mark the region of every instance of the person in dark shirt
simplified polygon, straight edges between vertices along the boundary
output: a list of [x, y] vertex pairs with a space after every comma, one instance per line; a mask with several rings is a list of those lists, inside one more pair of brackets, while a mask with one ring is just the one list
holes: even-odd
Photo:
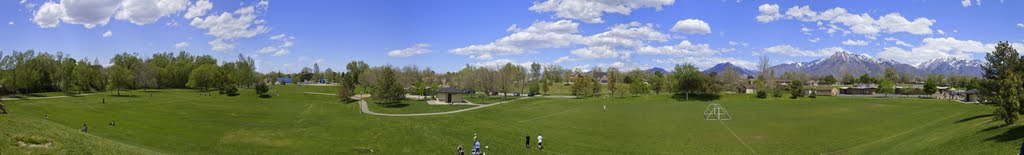
[[530, 136], [527, 134], [525, 137], [525, 145], [528, 150], [530, 147]]
[[459, 145], [457, 151], [459, 155], [464, 155], [464, 151], [462, 145]]
[[86, 133], [88, 132], [88, 128], [87, 124], [83, 124], [83, 129], [82, 127], [81, 132]]

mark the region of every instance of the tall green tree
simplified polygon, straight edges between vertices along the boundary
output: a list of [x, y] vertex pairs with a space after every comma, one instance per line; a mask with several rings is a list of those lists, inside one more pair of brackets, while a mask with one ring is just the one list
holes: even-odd
[[649, 77], [648, 81], [649, 85], [652, 89], [656, 95], [665, 90], [666, 84], [664, 74], [661, 72], [655, 72], [652, 74], [654, 75]]
[[220, 78], [220, 74], [219, 67], [215, 65], [211, 64], [207, 64], [200, 66], [193, 70], [188, 79], [187, 86], [191, 88], [199, 89], [203, 91], [207, 90], [211, 87], [215, 87], [218, 82], [219, 82]]
[[804, 95], [803, 90], [803, 82], [799, 80], [792, 80], [790, 86], [791, 98], [794, 99], [805, 96]]
[[340, 74], [340, 79], [341, 79], [338, 84], [338, 95], [343, 102], [348, 102], [352, 100], [352, 98], [351, 97], [355, 95], [355, 91], [354, 93], [356, 83], [354, 78], [352, 74], [351, 74], [344, 73]]
[[927, 94], [935, 94], [937, 91], [937, 81], [936, 83], [935, 79], [926, 79], [926, 81], [923, 86], [923, 91]]
[[380, 72], [375, 84], [372, 95], [376, 99], [378, 103], [390, 104], [400, 102], [404, 97], [405, 92], [401, 87], [397, 79], [395, 70], [390, 66], [384, 66]]
[[352, 74], [351, 75], [359, 85], [364, 83], [359, 83], [357, 82], [361, 82], [360, 78], [362, 78], [362, 74], [367, 70], [369, 70], [369, 65], [362, 61], [352, 61], [346, 65], [346, 69], [348, 70], [348, 74]]
[[983, 66], [985, 82], [981, 90], [983, 95], [986, 97], [985, 104], [997, 106], [997, 108], [994, 113], [996, 120], [1002, 120], [1006, 126], [1016, 123], [1019, 118], [1019, 113], [1022, 112], [1022, 93], [1024, 93], [1024, 75], [1024, 63], [1016, 50], [1007, 42], [999, 42], [996, 46], [993, 52], [986, 54], [987, 63]]
[[611, 96], [614, 96], [617, 92], [618, 88], [617, 86], [619, 79], [618, 79], [621, 73], [618, 68], [612, 67], [608, 67], [606, 73], [607, 71], [607, 89], [611, 92]]
[[878, 92], [886, 95], [895, 93], [895, 84], [893, 80], [886, 78], [881, 80], [878, 83]]
[[131, 88], [134, 83], [134, 74], [127, 67], [115, 65], [109, 68], [109, 87], [116, 90], [118, 95], [120, 95], [121, 90]]

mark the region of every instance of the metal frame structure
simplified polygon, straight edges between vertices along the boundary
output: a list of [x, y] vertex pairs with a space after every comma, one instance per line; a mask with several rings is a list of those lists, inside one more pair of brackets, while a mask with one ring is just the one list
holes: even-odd
[[706, 109], [704, 112], [704, 119], [707, 120], [731, 120], [731, 116], [725, 108], [721, 107], [721, 105], [717, 104], [710, 104]]

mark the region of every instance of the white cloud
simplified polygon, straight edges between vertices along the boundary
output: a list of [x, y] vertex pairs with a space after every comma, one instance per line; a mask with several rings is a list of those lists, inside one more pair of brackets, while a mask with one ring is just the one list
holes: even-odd
[[981, 42], [970, 40], [960, 40], [950, 37], [944, 38], [926, 38], [922, 40], [922, 45], [915, 47], [913, 47], [909, 50], [897, 47], [887, 47], [881, 52], [877, 54], [880, 57], [894, 60], [914, 65], [936, 58], [947, 57], [970, 58], [971, 54], [977, 54], [990, 52], [994, 50], [995, 44], [985, 44]]
[[584, 48], [583, 48], [570, 51], [570, 54], [571, 53], [582, 58], [617, 58], [625, 54], [624, 52], [616, 50], [611, 47], [607, 46], [592, 46]]
[[561, 20], [553, 22], [543, 21], [534, 22], [531, 26], [524, 29], [518, 30], [511, 34], [487, 44], [472, 45], [467, 47], [458, 48], [449, 50], [450, 53], [460, 55], [468, 55], [472, 58], [482, 60], [488, 60], [493, 58], [493, 56], [514, 55], [532, 52], [537, 49], [546, 48], [553, 48], [569, 46], [579, 41], [583, 37], [577, 34], [579, 24], [568, 20]]
[[913, 46], [901, 40], [895, 38], [889, 37], [886, 38], [884, 38], [884, 40], [889, 41], [891, 41], [898, 45], [909, 47], [911, 47]]
[[625, 15], [629, 15], [633, 9], [652, 7], [659, 11], [663, 5], [672, 5], [675, 0], [548, 0], [540, 3], [535, 3], [528, 9], [537, 12], [555, 12], [555, 16], [560, 18], [575, 19], [589, 23], [602, 23], [603, 21], [601, 17], [604, 13], [616, 13]]
[[[972, 4], [971, 0], [962, 0], [961, 3], [963, 7], [968, 7], [972, 6]], [[981, 0], [973, 0], [975, 1], [974, 5], [979, 5], [979, 7], [982, 3]]]
[[33, 18], [33, 22], [40, 26], [40, 27], [45, 28], [56, 27], [60, 23], [60, 19], [65, 17], [65, 11], [64, 7], [57, 3], [50, 2], [46, 2], [35, 12]]
[[257, 20], [254, 7], [250, 6], [238, 9], [232, 13], [224, 12], [219, 15], [211, 15], [204, 17], [206, 18], [200, 17], [195, 18], [191, 21], [190, 25], [197, 28], [209, 30], [206, 34], [216, 37], [214, 40], [209, 42], [214, 51], [226, 51], [234, 49], [234, 44], [227, 42], [237, 38], [248, 38], [268, 32], [271, 29], [261, 24], [261, 20]]
[[507, 64], [511, 63], [511, 64], [523, 67], [527, 67], [533, 63], [534, 62], [517, 62], [513, 60], [507, 59], [496, 59], [498, 60], [493, 60], [489, 61], [474, 63], [473, 66], [485, 67], [488, 68], [495, 69], [500, 68]]
[[638, 70], [642, 70], [652, 68], [650, 65], [635, 63], [637, 62], [623, 62], [619, 61], [621, 62], [614, 62], [609, 64], [603, 63], [597, 65], [597, 67], [606, 69], [612, 67], [618, 68], [621, 71], [627, 72], [629, 71]]
[[[880, 33], [895, 33], [902, 32], [919, 35], [928, 34], [932, 34], [933, 30], [930, 27], [936, 22], [934, 19], [922, 18], [917, 18], [911, 21], [902, 16], [900, 13], [891, 13], [881, 16], [876, 19], [866, 13], [858, 14], [849, 13], [845, 8], [838, 7], [820, 12], [812, 11], [809, 6], [795, 6], [788, 9], [785, 13], [783, 17], [774, 18], [770, 18], [771, 20], [760, 20], [763, 24], [777, 19], [791, 19], [806, 22], [813, 22], [818, 23], [823, 22], [827, 22], [831, 25], [839, 24], [845, 26], [853, 33], [867, 35], [871, 36]], [[843, 31], [845, 34], [845, 30], [839, 27], [832, 26], [828, 29], [830, 34], [834, 32]], [[758, 17], [775, 14], [768, 14], [762, 9], [761, 13]]]
[[112, 37], [112, 31], [109, 30], [107, 31], [101, 35], [103, 36], [101, 37], [107, 38]]
[[820, 41], [822, 39], [820, 38], [811, 38], [813, 39], [808, 39], [809, 42], [816, 43]]
[[116, 19], [123, 20], [127, 20], [137, 25], [143, 25], [155, 22], [160, 18], [183, 10], [187, 7], [189, 2], [186, 0], [124, 0], [121, 4], [121, 9], [116, 15]]
[[742, 46], [744, 47], [749, 46], [749, 43], [743, 42], [733, 41], [729, 41], [728, 44], [734, 46]]
[[646, 46], [639, 48], [636, 50], [638, 54], [665, 55], [678, 56], [707, 56], [716, 54], [722, 52], [712, 48], [707, 44], [694, 44], [686, 40], [683, 40], [679, 44], [666, 46]]
[[293, 36], [288, 35], [284, 34], [280, 34], [278, 35], [272, 36], [268, 39], [273, 40], [281, 41], [281, 44], [276, 46], [269, 46], [261, 48], [258, 52], [263, 54], [274, 53], [271, 55], [276, 56], [282, 56], [286, 55], [290, 53], [290, 51], [288, 48], [294, 45], [294, 41], [292, 41], [296, 38]]
[[12, 21], [9, 21], [8, 25], [10, 26], [14, 26], [16, 24]]
[[176, 47], [174, 48], [181, 49], [186, 48], [190, 46], [190, 44], [186, 42], [182, 42], [178, 43], [174, 45]]
[[763, 4], [758, 7], [758, 9], [760, 14], [754, 18], [759, 22], [764, 23], [765, 23], [773, 21], [783, 17], [780, 13], [779, 10], [779, 6], [775, 4]]
[[34, 14], [33, 21], [42, 28], [56, 27], [62, 21], [71, 24], [80, 24], [90, 29], [98, 26], [107, 25], [112, 17], [119, 20], [126, 20], [138, 25], [145, 25], [156, 21], [160, 18], [184, 10], [188, 3], [188, 0], [61, 0], [60, 3], [48, 2], [44, 3]]
[[429, 53], [432, 51], [428, 49], [425, 49], [431, 46], [428, 44], [422, 43], [418, 43], [420, 44], [415, 44], [414, 46], [403, 49], [397, 50], [393, 50], [388, 53], [388, 56], [395, 57], [408, 57], [423, 54]]
[[777, 45], [763, 49], [763, 53], [771, 53], [784, 55], [788, 56], [803, 57], [823, 57], [828, 56], [840, 51], [846, 51], [845, 49], [838, 47], [832, 47], [820, 49], [816, 51], [812, 50], [805, 50], [789, 45]]
[[721, 63], [729, 62], [733, 64], [744, 68], [751, 69], [755, 68], [756, 63], [750, 61], [728, 57], [723, 57], [708, 56], [704, 57], [682, 57], [676, 58], [656, 59], [652, 60], [656, 63], [663, 64], [690, 64], [701, 69], [707, 69]]
[[668, 41], [669, 35], [661, 33], [654, 29], [652, 24], [642, 24], [638, 22], [631, 22], [624, 24], [617, 24], [610, 28], [608, 31], [585, 37], [580, 40], [580, 44], [585, 44], [591, 46], [609, 46], [613, 48], [618, 47], [625, 47], [634, 48], [646, 45], [646, 42], [651, 41], [663, 42]]
[[189, 6], [185, 15], [184, 14], [184, 18], [189, 19], [191, 19], [205, 15], [208, 10], [212, 9], [213, 5], [212, 3], [207, 0], [197, 0], [193, 5]]
[[702, 35], [706, 34], [711, 33], [711, 28], [708, 23], [698, 19], [688, 19], [684, 20], [681, 20], [676, 23], [675, 24], [670, 30], [670, 31], [691, 34], [702, 34]]
[[863, 40], [849, 40], [849, 39], [847, 40], [842, 42], [843, 45], [861, 46], [865, 46], [868, 45], [868, 42]]
[[579, 59], [572, 58], [568, 56], [563, 56], [561, 57], [560, 57], [553, 62], [554, 64], [558, 64], [562, 63], [567, 62], [577, 61]]
[[1015, 25], [1019, 26], [1018, 27], [1024, 28], [1024, 23], [1019, 23]]

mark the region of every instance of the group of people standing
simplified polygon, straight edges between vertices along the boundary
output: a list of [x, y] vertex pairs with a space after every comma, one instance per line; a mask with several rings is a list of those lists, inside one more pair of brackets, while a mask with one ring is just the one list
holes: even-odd
[[[474, 134], [473, 139], [474, 141], [472, 150], [470, 150], [472, 155], [482, 155], [486, 154], [481, 150], [481, 144], [478, 138], [477, 134]], [[539, 133], [536, 138], [537, 146], [538, 149], [543, 150], [543, 136]], [[529, 134], [525, 135], [525, 146], [528, 150], [531, 146], [531, 137]], [[464, 150], [462, 145], [459, 145], [457, 149], [458, 154], [460, 155], [464, 155]], [[489, 148], [488, 146], [484, 146], [483, 148]]]
[[[543, 150], [543, 136], [540, 134], [538, 134], [537, 139], [537, 145], [538, 149]], [[530, 142], [531, 136], [527, 134], [525, 137], [525, 146], [528, 150], [530, 147]]]

